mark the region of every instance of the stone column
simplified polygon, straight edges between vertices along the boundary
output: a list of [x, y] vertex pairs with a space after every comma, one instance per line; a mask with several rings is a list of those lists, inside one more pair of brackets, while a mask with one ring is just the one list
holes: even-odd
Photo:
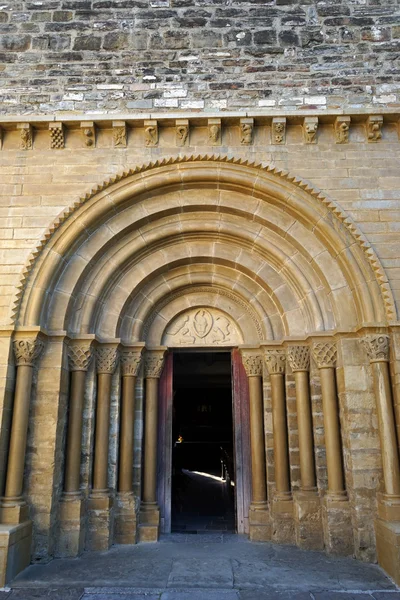
[[158, 426], [158, 386], [163, 367], [166, 348], [157, 348], [146, 350], [144, 367], [145, 385], [145, 420], [144, 443], [144, 472], [142, 500], [140, 514], [140, 519], [139, 540], [145, 542], [158, 541], [160, 515], [157, 500], [157, 448]]
[[28, 520], [28, 510], [23, 495], [23, 485], [29, 414], [34, 362], [38, 359], [44, 348], [44, 342], [38, 337], [23, 339], [14, 339], [13, 346], [17, 368], [9, 449], [5, 493], [2, 501], [1, 518], [1, 523], [10, 523], [17, 524]]
[[328, 489], [323, 499], [323, 522], [325, 545], [327, 552], [352, 555], [354, 549], [350, 508], [345, 486], [342, 445], [340, 429], [339, 411], [336, 384], [336, 374], [337, 352], [336, 344], [332, 342], [318, 342], [313, 345], [313, 358], [319, 370], [322, 398], [328, 482]]
[[118, 493], [116, 499], [115, 530], [115, 542], [121, 544], [131, 544], [136, 543], [137, 527], [137, 514], [138, 504], [132, 490], [134, 443], [135, 397], [136, 378], [139, 372], [144, 343], [129, 347], [122, 347], [120, 352], [122, 383], [119, 459], [118, 482]]
[[389, 369], [389, 336], [385, 334], [367, 335], [363, 340], [370, 362], [372, 371], [377, 410], [383, 470], [384, 493], [378, 495], [378, 517], [375, 524], [378, 560], [380, 564], [399, 585], [400, 581], [400, 464], [396, 433], [395, 419]]
[[99, 344], [96, 350], [97, 388], [93, 472], [93, 481], [92, 490], [88, 501], [89, 523], [87, 541], [87, 550], [101, 550], [108, 549], [112, 542], [111, 530], [113, 501], [108, 488], [108, 467], [110, 408], [112, 377], [118, 362], [118, 342]]
[[296, 398], [300, 463], [301, 489], [295, 495], [295, 510], [296, 542], [299, 547], [310, 549], [323, 549], [323, 541], [321, 517], [321, 506], [316, 484], [312, 413], [309, 381], [310, 353], [309, 347], [302, 345], [288, 347], [287, 356], [295, 378]]
[[30, 403], [34, 364], [38, 359], [44, 348], [44, 342], [35, 334], [30, 337], [17, 338], [12, 342], [17, 366], [8, 458], [5, 494], [2, 500], [0, 512], [1, 517], [0, 540], [1, 559], [0, 578], [0, 587], [4, 586], [16, 577], [16, 575], [30, 564], [32, 540], [32, 523], [29, 519], [28, 507], [23, 497], [23, 487], [28, 425]]
[[260, 348], [247, 348], [241, 350], [243, 365], [248, 378], [250, 406], [250, 431], [252, 475], [252, 494], [249, 512], [249, 519], [250, 539], [254, 541], [266, 541], [271, 539], [271, 526], [267, 500], [266, 466], [264, 424], [263, 387], [263, 358]]
[[84, 505], [80, 488], [80, 476], [82, 441], [82, 428], [86, 378], [86, 374], [92, 358], [91, 340], [71, 340], [68, 346], [68, 357], [69, 369], [71, 373], [70, 385], [65, 465], [64, 492], [60, 505], [60, 532], [58, 538], [58, 557], [77, 557], [84, 551]]
[[271, 507], [273, 523], [273, 540], [280, 543], [293, 543], [294, 539], [293, 510], [293, 505], [290, 480], [289, 452], [286, 407], [285, 382], [286, 354], [284, 350], [276, 349], [271, 349], [265, 351], [265, 360], [271, 383], [272, 411], [273, 429], [274, 463], [276, 490]]

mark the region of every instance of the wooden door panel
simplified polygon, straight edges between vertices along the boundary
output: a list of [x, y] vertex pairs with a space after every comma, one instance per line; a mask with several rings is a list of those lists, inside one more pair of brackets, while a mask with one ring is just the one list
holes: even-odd
[[157, 491], [158, 495], [158, 502], [160, 510], [160, 529], [161, 533], [171, 533], [171, 495], [172, 491], [171, 487], [172, 465], [172, 422], [173, 400], [173, 352], [166, 354], [163, 371], [159, 383], [158, 455], [157, 479], [158, 485]]

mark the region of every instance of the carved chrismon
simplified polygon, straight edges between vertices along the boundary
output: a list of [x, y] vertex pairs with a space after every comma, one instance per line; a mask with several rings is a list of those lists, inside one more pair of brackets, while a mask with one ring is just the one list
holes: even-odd
[[390, 345], [390, 339], [388, 335], [384, 334], [378, 334], [376, 335], [371, 335], [367, 336], [363, 339], [363, 343], [366, 350], [371, 363], [376, 362], [389, 361]]
[[257, 353], [242, 351], [242, 362], [247, 376], [250, 377], [255, 377], [253, 376], [261, 377], [263, 373], [262, 355]]
[[164, 361], [164, 352], [154, 352], [148, 351], [145, 356], [144, 367], [144, 373], [146, 378], [159, 378], [162, 372]]
[[335, 132], [336, 144], [343, 144], [348, 143], [349, 139], [349, 134], [351, 117], [347, 116], [341, 116], [336, 118], [334, 128]]
[[13, 341], [13, 347], [17, 366], [33, 366], [36, 359], [38, 359], [44, 348], [44, 343], [41, 339], [37, 338], [35, 339], [31, 338], [29, 339], [18, 339]]
[[265, 355], [265, 361], [268, 372], [270, 375], [275, 374], [284, 374], [286, 366], [286, 354], [284, 350], [274, 349], [272, 350], [266, 350]]
[[113, 143], [114, 147], [119, 148], [125, 148], [127, 145], [127, 133], [126, 124], [123, 122], [119, 122], [114, 124], [113, 129]]
[[315, 144], [317, 141], [318, 117], [305, 117], [303, 125], [303, 134], [304, 140], [306, 144]]
[[98, 374], [113, 374], [116, 368], [118, 361], [118, 349], [115, 347], [104, 347], [100, 346], [96, 348], [96, 366]]
[[335, 368], [337, 360], [337, 348], [335, 343], [327, 342], [320, 342], [313, 345], [312, 351], [313, 357], [316, 363], [318, 368]]
[[272, 144], [285, 144], [286, 140], [286, 118], [274, 118], [272, 121]]
[[373, 116], [369, 116], [367, 122], [367, 136], [368, 142], [379, 142], [382, 137], [382, 133], [381, 129], [383, 124], [383, 115], [375, 115]]
[[197, 309], [191, 309], [175, 318], [168, 326], [165, 332], [165, 340], [162, 342], [168, 345], [228, 345], [237, 344], [242, 342], [241, 336], [232, 320], [221, 311], [211, 308], [199, 308]]
[[142, 350], [133, 350], [125, 349], [120, 352], [120, 357], [122, 376], [137, 376], [141, 365]]
[[90, 343], [74, 343], [69, 344], [68, 349], [68, 357], [69, 367], [70, 371], [87, 371], [89, 367], [90, 363], [92, 359], [92, 351]]
[[287, 352], [287, 357], [290, 365], [293, 372], [300, 371], [308, 371], [310, 366], [310, 351], [308, 347], [299, 345], [300, 346], [289, 346]]
[[64, 127], [62, 123], [53, 123], [49, 125], [50, 137], [50, 145], [51, 149], [63, 149], [65, 146]]

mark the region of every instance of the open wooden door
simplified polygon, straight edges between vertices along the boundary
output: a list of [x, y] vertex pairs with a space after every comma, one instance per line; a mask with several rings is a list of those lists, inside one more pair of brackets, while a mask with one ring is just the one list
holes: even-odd
[[242, 534], [249, 534], [249, 528], [248, 517], [251, 498], [251, 454], [250, 439], [249, 390], [247, 376], [244, 368], [239, 350], [235, 349], [232, 352], [232, 379], [233, 401], [234, 439], [235, 471], [235, 485], [236, 491], [235, 496], [237, 533]]
[[171, 533], [171, 502], [172, 486], [171, 482], [172, 472], [172, 442], [173, 400], [173, 353], [169, 352], [165, 358], [164, 366], [162, 374], [160, 378], [159, 387], [158, 455], [157, 477], [158, 487], [157, 492], [160, 511], [160, 529], [161, 533]]

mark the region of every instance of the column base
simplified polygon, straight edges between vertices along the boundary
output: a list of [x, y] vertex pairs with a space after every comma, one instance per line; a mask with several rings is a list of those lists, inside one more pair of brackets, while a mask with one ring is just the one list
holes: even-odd
[[378, 505], [378, 517], [384, 521], [393, 522], [400, 522], [400, 496], [394, 496], [380, 493], [377, 495]]
[[113, 534], [113, 499], [109, 496], [107, 491], [93, 491], [87, 502], [88, 518], [88, 529], [85, 548], [87, 550], [108, 550], [112, 544]]
[[57, 551], [57, 557], [76, 557], [82, 554], [84, 550], [85, 537], [84, 516], [84, 502], [80, 494], [71, 494], [65, 493], [61, 499], [60, 504], [60, 530], [58, 538]]
[[31, 559], [32, 529], [32, 522], [28, 521], [18, 524], [0, 524], [0, 588], [5, 586], [11, 582], [19, 573], [29, 566]]
[[272, 530], [270, 516], [267, 503], [257, 504], [252, 503], [249, 510], [249, 539], [252, 541], [262, 542], [271, 540]]
[[353, 531], [351, 517], [351, 508], [346, 494], [340, 495], [336, 495], [326, 494], [322, 501], [322, 518], [325, 548], [328, 553], [342, 555], [352, 556], [354, 553], [354, 546]]
[[132, 492], [123, 492], [117, 494], [116, 499], [115, 513], [114, 530], [114, 541], [118, 544], [136, 544], [137, 540], [137, 526], [138, 514], [136, 498]]
[[296, 543], [300, 548], [314, 550], [322, 550], [324, 546], [322, 523], [322, 514], [320, 497], [317, 490], [307, 490], [295, 492], [294, 501], [295, 531]]
[[295, 534], [293, 500], [292, 495], [289, 493], [284, 495], [278, 494], [274, 496], [271, 506], [272, 532], [272, 541], [276, 543], [291, 544], [295, 543]]
[[1, 502], [0, 509], [0, 523], [7, 524], [13, 524], [15, 525], [25, 523], [29, 520], [29, 508], [25, 501], [21, 498], [3, 498]]
[[157, 503], [143, 503], [141, 504], [139, 520], [140, 521], [139, 530], [139, 541], [144, 543], [157, 542], [159, 537], [160, 513]]

